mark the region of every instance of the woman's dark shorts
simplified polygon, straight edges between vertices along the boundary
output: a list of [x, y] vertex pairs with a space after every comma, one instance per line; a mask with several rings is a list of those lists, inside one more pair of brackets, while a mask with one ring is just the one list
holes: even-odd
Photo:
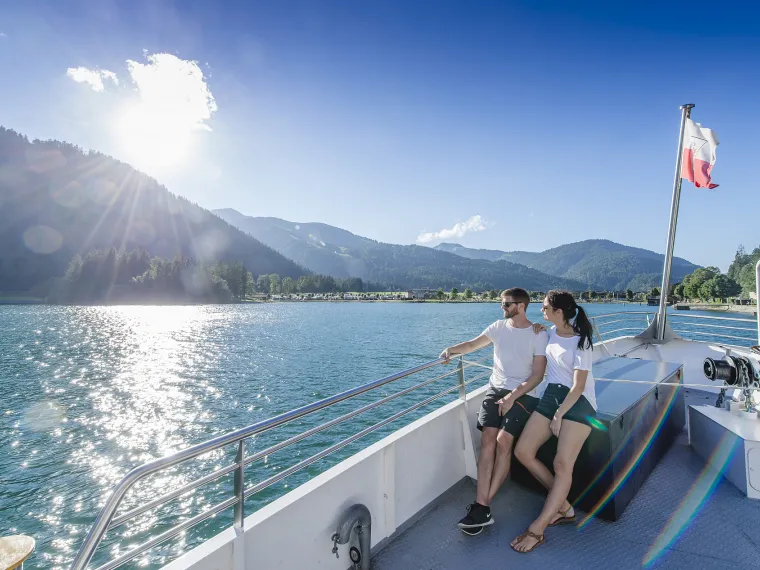
[[539, 399], [532, 396], [524, 395], [517, 399], [511, 408], [504, 416], [500, 416], [498, 401], [509, 394], [511, 390], [489, 387], [478, 415], [477, 428], [482, 431], [483, 427], [489, 427], [501, 429], [518, 438], [531, 414], [539, 403]]
[[[547, 385], [546, 389], [535, 411], [540, 414], [551, 420], [571, 389], [561, 384], [552, 383]], [[585, 396], [581, 396], [568, 412], [564, 415], [563, 419], [573, 421], [593, 427], [590, 421], [596, 417], [596, 411], [591, 405]]]

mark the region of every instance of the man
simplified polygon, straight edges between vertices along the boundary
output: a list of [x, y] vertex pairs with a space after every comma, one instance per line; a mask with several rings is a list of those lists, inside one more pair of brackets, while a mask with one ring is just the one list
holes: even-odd
[[501, 295], [504, 318], [488, 326], [482, 334], [475, 339], [446, 348], [440, 355], [447, 363], [452, 356], [466, 354], [484, 347], [492, 343], [494, 347], [492, 372], [489, 387], [478, 415], [478, 428], [482, 433], [478, 467], [477, 490], [476, 501], [468, 507], [468, 514], [458, 522], [458, 527], [467, 534], [476, 535], [493, 522], [489, 505], [508, 474], [514, 444], [539, 401], [536, 388], [543, 378], [546, 367], [546, 348], [549, 336], [543, 331], [536, 334], [525, 314], [530, 301], [528, 293], [519, 287], [504, 290]]

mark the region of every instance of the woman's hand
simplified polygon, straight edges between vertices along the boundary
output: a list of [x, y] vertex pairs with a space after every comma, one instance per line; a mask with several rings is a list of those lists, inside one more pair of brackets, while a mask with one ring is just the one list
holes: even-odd
[[445, 348], [439, 356], [439, 358], [443, 358], [444, 360], [443, 364], [449, 364], [451, 356], [452, 356], [451, 349], [449, 348]]
[[533, 323], [532, 327], [533, 329], [534, 334], [538, 334], [539, 333], [547, 330], [547, 329], [543, 324], [539, 323]]
[[560, 433], [563, 416], [559, 414], [555, 414], [550, 424], [550, 428], [555, 437], [559, 437]]

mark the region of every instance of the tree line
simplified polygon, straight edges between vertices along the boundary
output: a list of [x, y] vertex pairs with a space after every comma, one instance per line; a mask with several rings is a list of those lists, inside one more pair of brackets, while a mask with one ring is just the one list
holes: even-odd
[[[387, 291], [388, 287], [379, 283], [364, 282], [361, 278], [338, 278], [322, 275], [303, 275], [295, 279], [289, 276], [281, 277], [276, 273], [256, 275], [240, 261], [204, 263], [180, 255], [171, 260], [151, 255], [144, 249], [120, 250], [112, 248], [107, 250], [95, 250], [72, 258], [63, 277], [57, 280], [47, 300], [54, 302], [77, 303], [142, 302], [186, 302], [225, 303], [246, 300], [255, 295], [330, 294], [352, 292], [372, 292]], [[670, 295], [678, 299], [697, 299], [706, 301], [726, 298], [755, 289], [754, 266], [760, 255], [760, 246], [748, 254], [741, 246], [727, 274], [722, 274], [717, 267], [698, 268], [679, 283], [671, 285]], [[447, 292], [442, 288], [430, 293], [430, 297], [440, 300], [498, 299], [500, 289], [486, 289], [479, 293], [468, 287], [462, 292], [454, 286]], [[582, 301], [622, 298], [621, 292], [582, 291], [578, 295]], [[624, 294], [627, 301], [644, 300], [645, 294], [627, 289]], [[531, 298], [540, 300], [545, 292], [532, 291]], [[659, 289], [653, 288], [649, 294], [659, 295]]]
[[760, 246], [756, 247], [751, 253], [747, 253], [744, 247], [740, 245], [736, 252], [734, 260], [728, 269], [727, 276], [733, 280], [740, 286], [743, 293], [749, 293], [756, 290], [756, 281], [755, 266], [760, 258]]
[[72, 258], [65, 273], [53, 286], [47, 301], [58, 303], [164, 302], [169, 303], [195, 302], [208, 303], [226, 303], [245, 300], [256, 294], [332, 293], [383, 289], [377, 284], [365, 284], [360, 278], [339, 279], [320, 275], [306, 275], [294, 279], [288, 276], [281, 279], [277, 273], [256, 276], [240, 261], [210, 263], [202, 263], [184, 256], [178, 256], [171, 260], [151, 255], [144, 249], [128, 250], [111, 248], [107, 250], [93, 250], [84, 255], [77, 255]]
[[[699, 268], [684, 277], [680, 283], [675, 283], [670, 286], [669, 296], [677, 300], [724, 301], [732, 297], [748, 294], [755, 291], [756, 284], [755, 275], [755, 265], [760, 258], [760, 246], [754, 249], [751, 253], [747, 253], [744, 246], [739, 245], [735, 257], [726, 274], [721, 273], [718, 267], [711, 266]], [[660, 294], [659, 288], [653, 288], [649, 294], [656, 296]]]

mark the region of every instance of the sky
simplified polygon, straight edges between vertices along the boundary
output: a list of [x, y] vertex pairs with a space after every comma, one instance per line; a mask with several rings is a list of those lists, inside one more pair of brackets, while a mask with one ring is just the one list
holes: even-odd
[[753, 105], [760, 96], [760, 2], [469, 2], [400, 0], [235, 2], [137, 0], [31, 1], [0, 3], [0, 124], [33, 138], [62, 140], [114, 156], [155, 177], [170, 190], [206, 208], [232, 208], [251, 216], [273, 216], [296, 222], [324, 222], [382, 242], [431, 245], [446, 241], [477, 248], [538, 251], [584, 239], [601, 238], [660, 252], [665, 251], [682, 103], [695, 103], [691, 118], [716, 131], [719, 140], [712, 192], [684, 182], [674, 254], [701, 265], [716, 265], [726, 271], [740, 243], [749, 249], [760, 246], [758, 182], [754, 178], [760, 144]]

